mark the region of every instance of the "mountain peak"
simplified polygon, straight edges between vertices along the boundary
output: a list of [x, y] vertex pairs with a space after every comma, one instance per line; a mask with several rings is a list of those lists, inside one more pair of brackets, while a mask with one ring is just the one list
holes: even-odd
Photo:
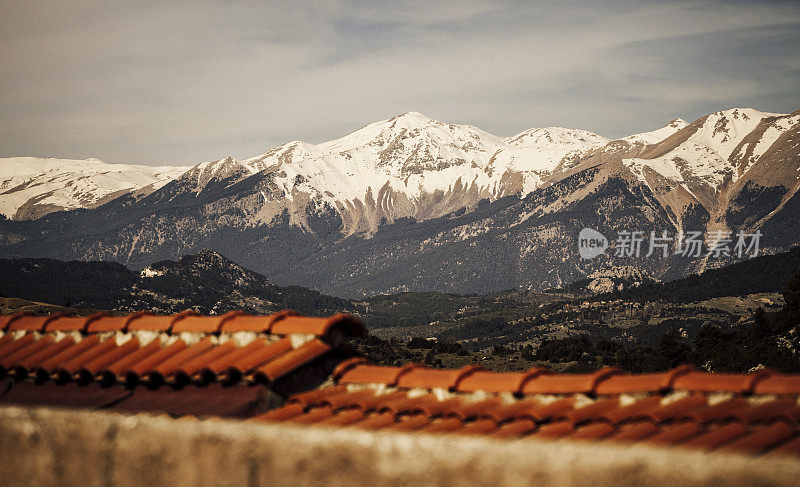
[[389, 120], [399, 120], [397, 119], [410, 120], [430, 121], [434, 119], [432, 119], [423, 114], [419, 112], [414, 111], [410, 111], [397, 115]]
[[676, 128], [680, 129], [688, 125], [689, 125], [688, 122], [681, 118], [675, 118], [663, 126], [665, 127]]
[[197, 252], [196, 255], [197, 257], [208, 258], [223, 260], [228, 260], [219, 253], [215, 251], [210, 249], [204, 248]]

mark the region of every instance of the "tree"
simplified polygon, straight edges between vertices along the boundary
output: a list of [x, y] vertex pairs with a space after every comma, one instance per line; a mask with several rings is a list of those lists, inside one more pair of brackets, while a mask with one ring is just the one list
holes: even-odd
[[659, 340], [656, 350], [659, 358], [659, 368], [670, 369], [682, 364], [688, 363], [691, 357], [691, 348], [685, 341], [679, 328], [669, 328], [662, 336]]
[[784, 299], [784, 309], [789, 310], [796, 310], [800, 309], [800, 270], [799, 270], [788, 283], [783, 293]]

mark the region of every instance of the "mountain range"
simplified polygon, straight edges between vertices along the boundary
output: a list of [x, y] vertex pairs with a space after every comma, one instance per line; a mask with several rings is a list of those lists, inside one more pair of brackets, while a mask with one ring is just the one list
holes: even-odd
[[[116, 261], [140, 270], [152, 262], [211, 248], [281, 284], [299, 284], [330, 294], [349, 297], [417, 290], [482, 293], [511, 288], [540, 289], [564, 286], [608, 266], [631, 266], [650, 278], [667, 280], [728, 263], [735, 257], [687, 259], [679, 255], [641, 257], [607, 254], [593, 260], [581, 260], [576, 249], [578, 232], [588, 226], [612, 239], [621, 229], [676, 234], [681, 231], [762, 232], [761, 250], [772, 254], [800, 241], [800, 110], [791, 114], [764, 113], [750, 108], [736, 108], [710, 114], [691, 123], [676, 119], [655, 130], [612, 140], [587, 131], [555, 127], [532, 129], [503, 139], [471, 126], [442, 123], [412, 112], [366, 126], [342, 138], [316, 145], [292, 141], [244, 161], [229, 157], [188, 168], [151, 168], [146, 178], [140, 165], [121, 171], [115, 185], [94, 183], [108, 178], [105, 164], [61, 164], [64, 168], [18, 177], [0, 190], [0, 211], [11, 219], [0, 222], [0, 256]], [[10, 167], [16, 159], [0, 160], [0, 168]], [[56, 181], [67, 189], [57, 190], [45, 183]]]
[[190, 167], [172, 166], [162, 167], [120, 164], [108, 164], [97, 159], [79, 160], [26, 157], [0, 158], [0, 214], [11, 219], [35, 219], [52, 212], [80, 208], [94, 208], [119, 196], [133, 192], [144, 195], [156, 190], [185, 172]]

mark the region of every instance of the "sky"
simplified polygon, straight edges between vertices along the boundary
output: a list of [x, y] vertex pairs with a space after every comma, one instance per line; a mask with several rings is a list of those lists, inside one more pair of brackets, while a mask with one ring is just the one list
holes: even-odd
[[575, 2], [502, 2], [471, 0], [448, 2], [263, 2], [259, 1], [113, 2], [68, 1], [40, 2], [3, 0], [0, 9], [0, 157], [31, 155], [41, 157], [98, 158], [107, 162], [158, 165], [187, 165], [226, 157], [249, 158], [290, 140], [318, 143], [342, 136], [367, 124], [415, 110], [437, 120], [474, 125], [498, 136], [509, 136], [533, 127], [558, 126], [586, 129], [611, 138], [654, 129], [679, 116], [689, 121], [721, 109], [749, 106], [763, 111], [786, 113], [800, 109], [800, 2], [659, 2], [637, 1]]

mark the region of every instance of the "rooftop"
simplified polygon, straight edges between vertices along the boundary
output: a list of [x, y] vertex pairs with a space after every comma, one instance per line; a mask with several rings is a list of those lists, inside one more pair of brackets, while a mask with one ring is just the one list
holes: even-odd
[[684, 366], [662, 373], [632, 374], [609, 368], [583, 374], [558, 374], [543, 368], [501, 374], [475, 365], [457, 369], [434, 369], [415, 364], [393, 367], [374, 365], [347, 345], [345, 337], [366, 335], [364, 325], [348, 314], [315, 319], [288, 312], [256, 317], [238, 312], [214, 317], [187, 312], [165, 317], [142, 312], [124, 316], [101, 314], [86, 317], [17, 315], [0, 317], [0, 405], [37, 406], [102, 410], [128, 415], [139, 413], [205, 420], [237, 419], [258, 427], [311, 425], [327, 429], [369, 432], [382, 431], [444, 438], [489, 438], [499, 441], [519, 440], [515, 448], [528, 448], [528, 442], [574, 442], [586, 445], [674, 448], [678, 451], [745, 455], [754, 460], [768, 458], [800, 460], [800, 376], [761, 370], [748, 374], [715, 374]]

